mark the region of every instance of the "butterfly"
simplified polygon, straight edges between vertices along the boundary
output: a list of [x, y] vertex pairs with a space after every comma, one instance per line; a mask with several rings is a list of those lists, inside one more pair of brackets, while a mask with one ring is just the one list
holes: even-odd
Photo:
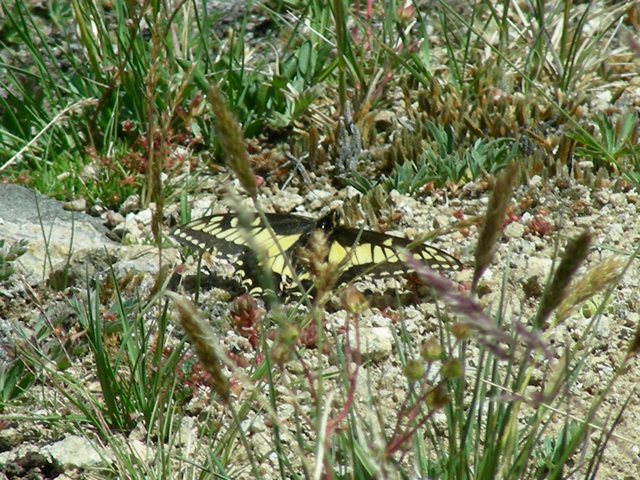
[[[262, 221], [260, 217], [244, 222], [235, 214], [222, 214], [203, 217], [175, 229], [173, 235], [181, 244], [201, 252], [215, 248], [223, 254], [240, 254], [237, 271], [243, 278], [243, 283], [248, 286], [250, 293], [262, 293], [264, 281], [259, 272], [266, 270], [281, 280], [279, 284], [271, 282], [279, 292], [296, 287], [295, 278], [307, 279], [298, 257], [300, 249], [309, 247], [310, 242], [314, 242], [314, 232], [320, 230], [326, 237], [328, 250], [327, 261], [339, 267], [341, 272], [337, 284], [345, 283], [366, 273], [378, 276], [401, 273], [408, 271], [398, 254], [399, 249], [410, 250], [416, 258], [425, 262], [429, 267], [440, 270], [460, 270], [463, 266], [456, 258], [441, 249], [425, 244], [414, 246], [411, 240], [378, 232], [341, 226], [337, 212], [333, 211], [318, 220], [291, 214], [264, 214], [270, 229]], [[256, 256], [253, 249], [262, 253]]]

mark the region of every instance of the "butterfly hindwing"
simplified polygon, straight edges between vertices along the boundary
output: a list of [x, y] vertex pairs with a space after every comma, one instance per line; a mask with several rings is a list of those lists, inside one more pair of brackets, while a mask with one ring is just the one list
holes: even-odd
[[330, 246], [329, 261], [335, 263], [339, 260], [343, 262], [343, 273], [339, 282], [345, 282], [365, 273], [370, 273], [374, 275], [394, 275], [408, 271], [398, 254], [399, 249], [411, 251], [416, 259], [423, 261], [431, 268], [442, 270], [460, 270], [461, 264], [457, 259], [444, 251], [426, 244], [420, 244], [410, 249], [412, 241], [404, 238], [371, 231], [348, 228], [337, 228], [330, 237]]

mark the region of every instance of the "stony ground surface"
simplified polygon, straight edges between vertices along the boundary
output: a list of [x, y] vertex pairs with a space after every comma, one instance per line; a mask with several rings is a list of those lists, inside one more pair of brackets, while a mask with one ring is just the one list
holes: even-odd
[[[495, 314], [505, 289], [504, 322], [508, 329], [517, 321], [530, 322], [540, 302], [540, 294], [555, 260], [560, 256], [567, 241], [589, 228], [593, 236], [594, 246], [578, 276], [584, 275], [606, 259], [616, 255], [623, 263], [629, 261], [640, 240], [640, 227], [637, 221], [640, 195], [632, 189], [613, 192], [610, 185], [597, 189], [582, 185], [568, 177], [548, 181], [534, 177], [516, 191], [509, 220], [503, 232], [493, 265], [482, 278], [480, 300], [489, 314]], [[614, 370], [621, 365], [640, 318], [638, 311], [640, 273], [637, 261], [632, 261], [607, 303], [604, 313], [595, 324], [591, 344], [580, 346], [576, 343], [594, 318], [595, 307], [588, 303], [562, 322], [548, 329], [544, 335], [554, 353], [553, 360], [539, 368], [539, 376], [555, 368], [565, 348], [580, 349], [585, 355], [585, 368], [571, 390], [571, 414], [578, 419], [585, 415], [592, 399], [601, 392]], [[365, 406], [371, 384], [376, 385], [379, 404], [391, 417], [405, 393], [398, 379], [402, 376], [394, 334], [402, 334], [394, 312], [402, 311], [404, 328], [416, 348], [428, 337], [437, 333], [436, 309], [432, 301], [413, 298], [399, 311], [393, 294], [371, 293], [393, 291], [398, 285], [394, 279], [356, 282], [359, 291], [367, 292], [375, 307], [363, 314], [360, 323], [362, 350], [366, 362], [361, 369], [356, 396], [363, 402], [359, 408], [362, 415], [369, 415]], [[391, 193], [395, 210], [401, 214], [391, 233], [413, 236], [433, 229], [447, 227], [485, 212], [489, 190], [485, 182], [475, 182], [453, 192], [442, 190], [412, 197]], [[598, 478], [634, 478], [638, 471], [640, 435], [636, 426], [640, 423], [640, 406], [632, 399], [616, 431], [617, 437], [610, 443]], [[36, 282], [33, 287], [42, 304], [38, 305], [27, 295], [28, 287], [17, 279], [15, 285], [3, 294], [2, 317], [32, 327], [41, 309], [64, 309], [67, 298], [75, 289], [57, 295]], [[48, 446], [65, 437], [59, 430], [8, 420], [10, 427], [1, 434], [9, 449], [1, 458], [10, 463], [25, 452], [39, 452], [46, 458], [57, 450]], [[292, 210], [317, 216], [328, 202], [340, 207], [344, 193], [329, 191], [324, 202], [317, 203], [317, 193], [308, 193], [292, 188], [280, 195], [264, 196], [261, 200], [267, 210]], [[224, 302], [211, 309], [212, 299], [222, 297], [218, 289], [202, 295], [202, 306], [209, 310], [223, 344], [250, 362], [255, 354], [245, 338], [232, 330], [222, 314], [228, 308]], [[468, 266], [473, 264], [473, 252], [478, 234], [478, 225], [474, 224], [432, 242], [457, 256]], [[605, 422], [608, 407], [617, 408], [636, 390], [639, 381], [637, 363], [635, 359], [613, 387], [598, 422]], [[132, 246], [115, 252], [117, 272], [135, 268], [147, 273], [141, 288], [150, 289], [157, 262], [153, 254], [129, 264]], [[262, 419], [254, 419], [252, 445], [258, 453], [267, 451], [271, 442]], [[346, 316], [337, 299], [329, 304], [338, 311], [327, 314], [326, 323], [338, 329], [345, 327]], [[129, 214], [140, 239], [150, 234], [145, 212]], [[462, 291], [472, 280], [472, 268], [467, 268], [450, 276]], [[302, 411], [313, 408], [308, 392], [283, 388], [283, 395], [296, 393]], [[196, 397], [188, 409], [192, 415], [202, 415], [207, 408], [202, 399], [208, 395], [205, 389]], [[75, 367], [80, 378], [93, 378], [92, 363], [80, 360]], [[285, 402], [278, 413], [284, 424], [294, 428], [291, 406]], [[227, 262], [213, 259], [213, 263], [231, 275], [234, 270]], [[335, 370], [334, 360], [328, 355], [325, 366], [328, 372]], [[21, 408], [5, 410], [7, 414], [25, 413]], [[471, 379], [474, 375], [472, 359], [467, 373]], [[559, 428], [565, 419], [559, 414], [557, 421]], [[67, 443], [77, 449], [77, 439]], [[308, 360], [312, 361], [316, 354], [310, 351]], [[263, 466], [265, 471], [274, 467], [268, 463]], [[298, 373], [294, 369], [288, 372], [294, 378]], [[535, 393], [537, 387], [532, 386], [529, 394]], [[509, 272], [504, 271], [509, 259]], [[138, 441], [134, 434], [129, 441]]]
[[[584, 368], [570, 391], [570, 413], [579, 420], [622, 362], [639, 323], [640, 273], [637, 260], [630, 261], [640, 242], [639, 193], [622, 182], [594, 181], [597, 173], [589, 162], [573, 163], [570, 173], [561, 166], [549, 180], [528, 172], [523, 175], [524, 185], [517, 189], [492, 267], [484, 274], [478, 298], [490, 316], [503, 304], [503, 320], [508, 332], [519, 320], [528, 326], [540, 303], [540, 297], [553, 265], [569, 240], [589, 228], [594, 245], [576, 278], [598, 270], [600, 263], [617, 255], [621, 264], [630, 263], [599, 316], [593, 316], [606, 293], [584, 303], [562, 322], [554, 318], [544, 336], [554, 355], [533, 374], [538, 380], [558, 366], [565, 348], [584, 353]], [[8, 284], [0, 285], [0, 331], [5, 361], [15, 339], [12, 321], [32, 332], [43, 315], [75, 321], [68, 302], [73, 295], [83, 296], [85, 265], [94, 267], [90, 273], [104, 272], [111, 261], [120, 277], [130, 271], [143, 272], [140, 291], [151, 290], [158, 267], [156, 248], [149, 245], [151, 212], [121, 209], [122, 218], [109, 223], [132, 246], [118, 247], [91, 226], [73, 240], [80, 253], [71, 261], [76, 268], [71, 288], [56, 293], [41, 282], [51, 270], [63, 271], [70, 245], [69, 230], [81, 227], [78, 217], [74, 228], [67, 217], [61, 216], [49, 245], [55, 257], [46, 268], [40, 222], [34, 216], [35, 204], [17, 204], [15, 195], [0, 196], [0, 237], [11, 241], [30, 236], [30, 252], [21, 260], [21, 272]], [[0, 462], [8, 478], [53, 478], [63, 470], [70, 478], [83, 476], [74, 468], [96, 466], [102, 461], [80, 436], [69, 435], [67, 426], [49, 420], [50, 415], [69, 414], [68, 405], [60, 400], [54, 389], [41, 385], [29, 392], [28, 402], [7, 407], [0, 422]], [[382, 412], [392, 415], [406, 394], [401, 382], [401, 361], [394, 336], [406, 332], [415, 347], [438, 330], [437, 312], [433, 301], [408, 296], [402, 309], [403, 323], [398, 322], [395, 279], [357, 282], [357, 288], [368, 295], [373, 308], [363, 314], [360, 324], [365, 365], [361, 367], [356, 394], [361, 401], [370, 394], [369, 384], [375, 385]], [[390, 233], [412, 237], [437, 229], [444, 229], [484, 213], [491, 187], [485, 180], [443, 189], [426, 189], [411, 197], [392, 192], [385, 208], [383, 227], [393, 218]], [[614, 385], [594, 426], [594, 434], [607, 419], [608, 407], [617, 409], [631, 396], [630, 402], [609, 445], [597, 478], [640, 478], [640, 404], [638, 398], [638, 362], [634, 358]], [[259, 202], [266, 212], [305, 214], [317, 218], [331, 208], [342, 208], [350, 221], [360, 199], [352, 189], [335, 190], [329, 177], [311, 173], [311, 179], [292, 181], [293, 186], [281, 190], [271, 182], [262, 188]], [[631, 67], [615, 81], [592, 90], [580, 108], [612, 114], [639, 104], [637, 73]], [[233, 331], [227, 318], [229, 294], [218, 288], [203, 293], [200, 306], [208, 312], [222, 343], [249, 363], [256, 357], [246, 338]], [[468, 268], [449, 277], [464, 292], [472, 278], [473, 253], [478, 236], [478, 222], [433, 240], [433, 244], [458, 257]], [[175, 445], [182, 455], [202, 458], [193, 445], [199, 443], [197, 426], [207, 414], [222, 418], [224, 410], [206, 403], [210, 392], [203, 387], [186, 408], [188, 414], [180, 426], [183, 440]], [[385, 108], [376, 115], [380, 145], [373, 141], [367, 158], [380, 158], [374, 152], [393, 140], [393, 132], [410, 123], [400, 88], [390, 89], [384, 100]], [[282, 387], [281, 394], [292, 400], [279, 406], [278, 416], [291, 431], [285, 433], [294, 461], [306, 460], [294, 447], [295, 402], [305, 411], [314, 407], [309, 392], [302, 387]], [[194, 219], [214, 205], [213, 213], [226, 211], [225, 198], [231, 176], [210, 179], [204, 196], [192, 200]], [[251, 443], [256, 452], [267, 453], [272, 446], [266, 419], [253, 416]], [[95, 369], [87, 355], [72, 364], [73, 372], [90, 388], [96, 387]], [[242, 9], [227, 8], [225, 2], [211, 2], [212, 8], [224, 6], [219, 25], [221, 37], [242, 15]], [[313, 121], [339, 121], [334, 100], [313, 105]], [[136, 430], [123, 440], [142, 457], [155, 454], [145, 446], [145, 432]], [[335, 298], [326, 317], [327, 325], [344, 328], [346, 315]], [[434, 64], [448, 64], [442, 38], [436, 33], [430, 39]], [[272, 54], [272, 45], [261, 45], [261, 29], [256, 28], [252, 53], [258, 59]], [[211, 268], [233, 277], [233, 265], [224, 259], [213, 259]], [[381, 227], [366, 206], [359, 213], [371, 229]], [[176, 249], [164, 249], [165, 261], [173, 266], [182, 262]], [[167, 225], [175, 226], [178, 216], [178, 206], [167, 206]], [[328, 375], [336, 373], [335, 359], [328, 355], [323, 359]], [[265, 19], [260, 12], [250, 18], [249, 33]], [[301, 373], [292, 366], [283, 377], [283, 385]], [[595, 332], [589, 345], [579, 343], [588, 327]], [[497, 102], [513, 98], [493, 88]], [[467, 375], [474, 378], [473, 345]], [[358, 412], [367, 418], [371, 413], [363, 401]], [[264, 462], [262, 472], [272, 472], [274, 463]], [[565, 419], [559, 414], [554, 427], [560, 429]], [[539, 386], [534, 380], [528, 394], [534, 395]], [[172, 326], [170, 333], [177, 339], [182, 332]], [[238, 467], [237, 478], [251, 478]], [[611, 104], [621, 86], [625, 92]], [[309, 351], [307, 361], [315, 358], [315, 351]], [[553, 122], [543, 118], [542, 127]], [[193, 272], [193, 260], [186, 260]], [[108, 256], [103, 245], [109, 243]]]

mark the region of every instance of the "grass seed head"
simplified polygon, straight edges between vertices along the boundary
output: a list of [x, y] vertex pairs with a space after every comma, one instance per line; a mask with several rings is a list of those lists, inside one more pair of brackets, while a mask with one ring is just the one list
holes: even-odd
[[420, 353], [422, 358], [426, 361], [430, 363], [441, 359], [443, 354], [443, 349], [438, 341], [435, 337], [431, 337], [423, 342]]
[[431, 408], [435, 410], [440, 409], [447, 405], [451, 400], [448, 390], [444, 385], [438, 385], [427, 395], [426, 400], [427, 405]]
[[463, 367], [461, 363], [458, 359], [452, 358], [445, 362], [442, 369], [442, 377], [449, 379], [455, 379], [463, 377]]
[[560, 304], [557, 311], [557, 322], [561, 323], [574, 313], [579, 305], [606, 288], [619, 277], [623, 270], [625, 261], [622, 257], [614, 255], [605, 259], [596, 266], [587, 272], [582, 278], [567, 294]]
[[250, 160], [247, 151], [241, 127], [226, 104], [219, 89], [215, 86], [211, 86], [208, 93], [208, 99], [213, 113], [216, 119], [216, 131], [218, 132], [220, 144], [225, 154], [226, 163], [234, 173], [249, 196], [255, 198], [257, 194], [257, 189], [255, 176], [250, 164]]
[[368, 308], [368, 302], [360, 292], [352, 285], [351, 285], [345, 289], [341, 297], [343, 307], [348, 313], [353, 314], [360, 314]]
[[568, 243], [559, 265], [554, 275], [551, 285], [545, 292], [542, 299], [542, 303], [536, 318], [536, 325], [540, 328], [544, 328], [548, 327], [547, 320], [551, 312], [560, 304], [567, 294], [567, 288], [577, 270], [586, 258], [591, 244], [591, 236], [590, 232], [585, 230], [579, 237]]
[[195, 305], [187, 299], [181, 297], [176, 299], [176, 305], [180, 313], [180, 322], [194, 348], [197, 357], [204, 368], [211, 376], [211, 386], [215, 393], [219, 395], [227, 403], [230, 398], [230, 391], [228, 379], [222, 373], [219, 358], [213, 345], [217, 342], [212, 329], [201, 317]]
[[296, 259], [309, 274], [313, 281], [317, 292], [317, 298], [321, 297], [332, 289], [338, 277], [338, 272], [337, 265], [328, 262], [329, 249], [328, 238], [324, 231], [317, 229], [312, 232], [306, 245], [298, 250]]
[[416, 360], [411, 360], [403, 367], [403, 372], [405, 376], [409, 382], [413, 382], [418, 381], [422, 379], [425, 373], [425, 367], [422, 361]]
[[491, 262], [496, 248], [496, 243], [500, 234], [506, 215], [507, 209], [518, 179], [519, 168], [517, 163], [513, 162], [501, 171], [497, 178], [495, 187], [492, 193], [487, 210], [485, 223], [479, 238], [475, 256], [475, 269], [473, 281], [474, 288], [484, 272]]

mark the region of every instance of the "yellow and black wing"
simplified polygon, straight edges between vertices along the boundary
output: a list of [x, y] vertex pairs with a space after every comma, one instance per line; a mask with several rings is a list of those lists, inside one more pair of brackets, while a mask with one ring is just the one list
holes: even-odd
[[250, 221], [243, 227], [238, 217], [232, 214], [219, 214], [200, 218], [175, 229], [173, 235], [179, 242], [201, 252], [216, 248], [224, 253], [238, 253], [244, 247], [252, 246], [269, 250], [278, 239], [283, 250], [288, 250], [299, 238], [303, 234], [316, 224], [315, 220], [295, 215], [266, 214], [267, 221], [277, 236], [274, 238], [258, 217]]
[[[398, 255], [398, 249], [411, 250], [416, 258], [425, 262], [432, 268], [440, 270], [458, 270], [462, 267], [459, 261], [444, 251], [426, 244], [410, 248], [412, 241], [403, 238], [372, 231], [340, 227], [337, 213], [333, 212], [316, 221], [312, 219], [295, 215], [273, 214], [265, 215], [273, 233], [257, 217], [242, 225], [237, 216], [229, 214], [204, 217], [177, 228], [172, 234], [179, 242], [202, 252], [215, 248], [225, 254], [241, 253], [239, 271], [245, 278], [245, 283], [250, 284], [252, 293], [260, 291], [260, 279], [254, 274], [266, 269], [281, 279], [276, 286], [280, 289], [293, 285], [292, 281], [295, 276], [291, 269], [292, 266], [298, 276], [303, 273], [296, 256], [301, 246], [306, 248], [314, 230], [321, 230], [326, 234], [329, 246], [328, 261], [339, 266], [341, 273], [339, 283], [346, 282], [362, 274], [369, 273], [373, 275], [396, 274], [408, 271]], [[265, 263], [261, 264], [251, 250], [257, 250]]]
[[341, 283], [346, 282], [362, 274], [385, 275], [395, 275], [405, 273], [408, 269], [398, 254], [400, 250], [407, 250], [412, 252], [415, 258], [425, 263], [431, 268], [442, 271], [460, 271], [463, 265], [454, 257], [441, 249], [425, 244], [412, 245], [412, 241], [407, 239], [372, 231], [338, 227], [332, 233], [329, 238], [330, 247], [328, 260], [332, 263], [341, 263], [343, 273], [340, 278]]
[[[203, 217], [175, 229], [173, 235], [179, 242], [197, 251], [204, 252], [214, 248], [224, 254], [240, 254], [237, 264], [237, 271], [243, 278], [243, 283], [247, 285], [251, 292], [260, 292], [265, 279], [260, 275], [265, 269], [283, 280], [278, 284], [271, 282], [280, 291], [286, 280], [289, 285], [294, 276], [284, 255], [291, 257], [291, 251], [304, 234], [314, 229], [316, 221], [312, 219], [295, 215], [265, 214], [271, 230], [264, 225], [258, 216], [243, 224], [235, 214], [223, 214]], [[263, 267], [254, 251], [258, 251], [265, 263]]]

